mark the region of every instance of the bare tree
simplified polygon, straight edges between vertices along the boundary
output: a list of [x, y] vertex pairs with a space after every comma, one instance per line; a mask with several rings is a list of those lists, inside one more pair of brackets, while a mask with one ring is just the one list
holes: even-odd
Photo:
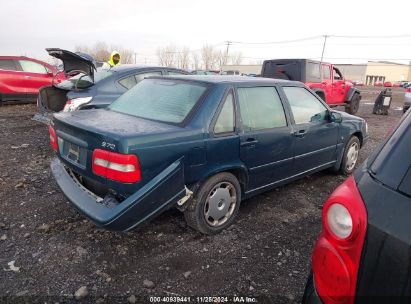
[[222, 66], [226, 64], [226, 52], [221, 50], [219, 51], [217, 51], [213, 54], [215, 54], [215, 59], [217, 64], [217, 68], [221, 71], [222, 70]]
[[91, 47], [84, 45], [78, 45], [75, 47], [75, 51], [78, 52], [86, 53], [90, 55], [97, 61], [108, 61], [110, 58], [111, 52], [115, 50], [119, 52], [121, 57], [121, 63], [127, 64], [134, 62], [133, 58], [134, 54], [134, 51], [130, 49], [126, 49], [120, 46], [111, 45], [110, 48], [105, 42], [97, 42]]
[[204, 45], [201, 50], [201, 54], [203, 65], [206, 70], [210, 70], [214, 68], [215, 67], [217, 62], [216, 53], [211, 45]]
[[192, 64], [192, 68], [195, 70], [199, 70], [201, 68], [200, 63], [200, 55], [198, 53], [194, 52], [191, 55]]
[[241, 65], [241, 64], [243, 60], [242, 53], [240, 52], [238, 52], [233, 54], [228, 58], [230, 59], [230, 63], [233, 65]]
[[176, 48], [173, 44], [165, 47], [159, 47], [157, 50], [157, 55], [159, 62], [160, 65], [163, 66], [171, 67], [175, 66], [176, 62], [176, 57], [177, 53]]
[[184, 47], [182, 48], [181, 48], [177, 55], [177, 67], [181, 69], [185, 69], [185, 70], [189, 68], [190, 60], [190, 51], [188, 47]]

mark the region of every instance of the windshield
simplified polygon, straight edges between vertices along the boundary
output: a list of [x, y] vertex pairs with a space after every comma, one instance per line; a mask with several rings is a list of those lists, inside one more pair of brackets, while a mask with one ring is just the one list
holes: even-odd
[[109, 106], [109, 109], [115, 111], [143, 118], [176, 124], [181, 123], [185, 119], [207, 89], [205, 86], [177, 80], [151, 79], [145, 79], [130, 90], [121, 96]]
[[57, 85], [59, 88], [66, 89], [75, 89], [76, 87], [76, 82], [77, 84], [77, 88], [80, 89], [89, 87], [97, 83], [103, 79], [108, 77], [113, 74], [113, 71], [112, 71], [105, 69], [97, 69], [97, 70], [94, 74], [94, 83], [93, 81], [89, 75], [85, 75], [84, 73], [80, 73], [74, 76], [69, 79], [64, 81]]

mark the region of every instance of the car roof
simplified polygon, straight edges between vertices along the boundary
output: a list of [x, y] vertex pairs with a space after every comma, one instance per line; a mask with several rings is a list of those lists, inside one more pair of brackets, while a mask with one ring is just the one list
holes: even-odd
[[120, 64], [122, 65], [115, 66], [111, 68], [110, 67], [110, 71], [119, 72], [123, 72], [135, 70], [144, 69], [165, 69], [174, 70], [178, 70], [180, 69], [166, 67], [156, 66], [137, 65], [135, 64]]
[[302, 83], [297, 81], [293, 81], [278, 79], [258, 77], [239, 76], [231, 75], [175, 75], [171, 76], [163, 76], [161, 77], [157, 76], [153, 76], [149, 78], [162, 78], [171, 79], [186, 80], [217, 84], [224, 83], [237, 83], [264, 84], [282, 84], [287, 83], [291, 84], [302, 85]]

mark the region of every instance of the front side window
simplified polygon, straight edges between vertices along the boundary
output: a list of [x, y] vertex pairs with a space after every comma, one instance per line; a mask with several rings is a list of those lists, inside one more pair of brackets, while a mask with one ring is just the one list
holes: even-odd
[[224, 102], [223, 108], [221, 110], [215, 124], [214, 129], [214, 134], [230, 133], [234, 132], [235, 124], [234, 105], [234, 101], [233, 94], [231, 91], [227, 96]]
[[42, 65], [36, 62], [25, 60], [19, 60], [19, 62], [23, 70], [23, 71], [33, 73], [43, 74], [47, 74], [47, 69]]
[[290, 104], [291, 108], [294, 118], [295, 124], [302, 124], [311, 122], [320, 121], [324, 120], [327, 114], [327, 108], [312, 94], [306, 89], [301, 87], [283, 87], [284, 92]]
[[109, 110], [147, 119], [177, 124], [182, 123], [194, 107], [199, 101], [207, 89], [207, 86], [182, 81], [159, 79], [144, 79], [139, 83], [116, 100], [109, 106]]
[[259, 130], [287, 126], [284, 110], [279, 96], [276, 89], [273, 87], [255, 87], [251, 88], [237, 88], [238, 96], [238, 100], [244, 129], [247, 132]]
[[324, 65], [323, 66], [323, 79], [331, 79], [331, 77], [330, 66]]

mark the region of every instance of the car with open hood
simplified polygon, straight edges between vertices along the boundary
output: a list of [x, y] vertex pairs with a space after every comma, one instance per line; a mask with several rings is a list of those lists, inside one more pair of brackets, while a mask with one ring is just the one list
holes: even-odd
[[114, 100], [127, 91], [143, 79], [150, 76], [175, 75], [184, 75], [189, 73], [183, 70], [165, 67], [149, 66], [143, 66], [127, 64], [115, 66], [110, 68], [95, 68], [96, 62], [91, 58], [70, 52], [70, 51], [55, 48], [46, 50], [52, 56], [62, 60], [64, 73], [67, 75], [77, 74], [60, 83], [44, 87], [40, 89], [40, 93], [37, 101], [39, 112], [46, 115], [50, 113], [62, 111], [72, 111], [84, 109], [103, 108], [111, 104]]
[[51, 170], [59, 186], [68, 199], [79, 211], [98, 225], [108, 229], [126, 231], [157, 215], [167, 208], [175, 206], [184, 212], [187, 224], [205, 234], [218, 233], [233, 223], [243, 200], [276, 187], [321, 170], [330, 169], [346, 174], [351, 173], [357, 162], [360, 149], [368, 139], [366, 122], [361, 118], [341, 112], [331, 110], [314, 92], [299, 82], [250, 77], [222, 76], [192, 76], [152, 77], [145, 79], [121, 96], [105, 109], [56, 113], [50, 127], [50, 142], [57, 156], [52, 162]]

